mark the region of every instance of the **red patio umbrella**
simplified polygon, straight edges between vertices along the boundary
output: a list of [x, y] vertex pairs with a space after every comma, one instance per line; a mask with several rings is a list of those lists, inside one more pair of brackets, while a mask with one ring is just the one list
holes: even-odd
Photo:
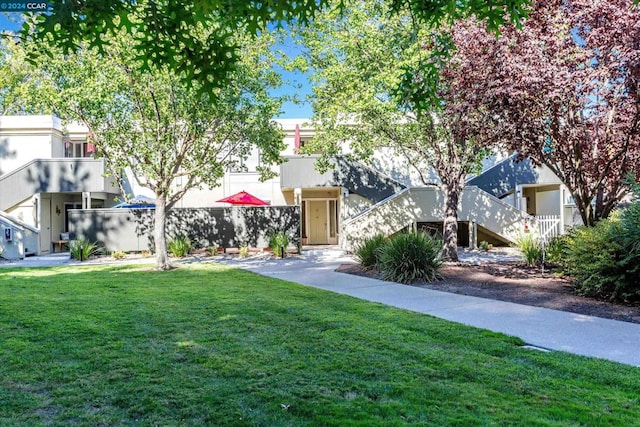
[[270, 204], [244, 191], [242, 191], [222, 199], [216, 201], [220, 202], [229, 203], [235, 205], [266, 206]]

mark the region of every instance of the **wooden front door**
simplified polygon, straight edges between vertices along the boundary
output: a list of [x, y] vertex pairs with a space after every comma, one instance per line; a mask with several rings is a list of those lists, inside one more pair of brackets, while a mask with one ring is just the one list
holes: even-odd
[[323, 200], [321, 201], [309, 201], [308, 205], [309, 225], [309, 244], [328, 244], [327, 222], [327, 202]]

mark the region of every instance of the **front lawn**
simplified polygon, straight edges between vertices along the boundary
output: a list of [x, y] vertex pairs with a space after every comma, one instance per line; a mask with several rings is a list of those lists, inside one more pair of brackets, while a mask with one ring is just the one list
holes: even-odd
[[521, 348], [519, 340], [426, 316], [276, 280], [223, 266], [200, 264], [159, 273], [140, 266], [85, 266], [34, 270], [0, 269], [0, 425], [336, 425], [621, 425], [637, 425], [640, 415], [640, 369], [561, 353], [544, 353]]

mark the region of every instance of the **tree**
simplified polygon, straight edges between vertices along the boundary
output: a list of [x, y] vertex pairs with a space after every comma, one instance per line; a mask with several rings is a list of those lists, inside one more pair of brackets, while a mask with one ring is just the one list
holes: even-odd
[[[267, 165], [279, 162], [283, 136], [280, 129], [271, 119], [279, 110], [280, 102], [268, 96], [267, 89], [280, 81], [269, 69], [268, 36], [250, 41], [240, 36], [235, 42], [243, 46], [236, 71], [223, 87], [218, 88], [214, 102], [201, 93], [197, 82], [188, 85], [167, 67], [144, 72], [135, 67], [135, 60], [130, 48], [130, 36], [124, 35], [112, 41], [102, 54], [89, 47], [78, 50], [77, 54], [57, 55], [41, 63], [42, 72], [47, 78], [52, 96], [49, 101], [56, 113], [64, 119], [79, 120], [88, 127], [99, 156], [103, 157], [109, 171], [123, 183], [125, 170], [129, 170], [139, 184], [154, 191], [156, 195], [154, 239], [158, 270], [171, 268], [167, 256], [165, 230], [166, 212], [190, 189], [204, 185], [215, 186], [228, 168], [233, 167], [239, 158], [246, 158], [252, 148], [259, 148], [265, 177], [271, 173]], [[193, 31], [191, 36], [198, 37], [202, 34]], [[175, 185], [180, 178], [181, 186]]]
[[[135, 36], [131, 48], [135, 51], [139, 66], [143, 69], [166, 67], [182, 77], [183, 82], [198, 81], [203, 93], [216, 94], [212, 89], [224, 87], [227, 76], [233, 73], [241, 47], [236, 44], [235, 36], [239, 31], [245, 35], [254, 36], [266, 30], [269, 24], [285, 22], [293, 24], [305, 24], [312, 20], [316, 12], [329, 7], [340, 9], [342, 2], [332, 2], [328, 0], [275, 0], [267, 2], [240, 0], [194, 0], [187, 2], [160, 0], [82, 0], [50, 0], [50, 13], [34, 15], [36, 25], [26, 24], [20, 32], [23, 38], [60, 47], [67, 53], [74, 51], [84, 42], [101, 50], [124, 31]], [[529, 0], [390, 0], [391, 7], [397, 11], [409, 10], [429, 26], [437, 26], [441, 23], [473, 15], [479, 16], [496, 28], [507, 16], [515, 22], [522, 17]], [[206, 40], [190, 38], [190, 29], [207, 29]]]
[[489, 137], [495, 141], [505, 142], [524, 156], [530, 156], [536, 163], [546, 165], [560, 178], [570, 192], [585, 224], [590, 225], [607, 216], [628, 192], [623, 180], [630, 171], [637, 180], [640, 176], [640, 137], [639, 133], [640, 105], [639, 77], [640, 49], [639, 8], [630, 0], [542, 0], [537, 3], [521, 30], [506, 26], [498, 39], [485, 37], [476, 39], [479, 47], [477, 60], [487, 71], [480, 90], [475, 92], [477, 106], [490, 110], [499, 126], [493, 127], [499, 132]]
[[[444, 258], [457, 261], [457, 211], [466, 176], [477, 169], [488, 148], [481, 137], [492, 123], [484, 110], [473, 108], [466, 97], [467, 85], [483, 74], [471, 58], [464, 55], [464, 48], [473, 44], [472, 40], [460, 40], [460, 50], [449, 57], [440, 53], [450, 48], [451, 37], [444, 37], [416, 23], [406, 14], [390, 15], [383, 1], [370, 0], [347, 2], [342, 18], [335, 12], [329, 12], [317, 17], [315, 24], [303, 33], [304, 42], [309, 51], [309, 66], [314, 69], [314, 123], [319, 133], [306, 148], [311, 151], [320, 151], [327, 156], [338, 155], [348, 143], [355, 157], [368, 159], [381, 146], [391, 146], [417, 170], [425, 184], [429, 184], [428, 173], [430, 166], [438, 173], [445, 196], [444, 213]], [[443, 76], [432, 74], [433, 69]]]
[[0, 115], [19, 114], [38, 114], [48, 108], [41, 102], [34, 101], [42, 97], [34, 96], [38, 91], [38, 85], [34, 80], [34, 75], [28, 62], [26, 59], [24, 50], [12, 39], [0, 40]]

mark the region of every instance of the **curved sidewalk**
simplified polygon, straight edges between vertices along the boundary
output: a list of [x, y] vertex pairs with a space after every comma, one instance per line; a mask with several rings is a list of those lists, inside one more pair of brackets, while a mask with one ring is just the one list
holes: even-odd
[[[222, 258], [215, 261], [264, 275], [417, 312], [428, 314], [440, 318], [518, 337], [530, 345], [543, 349], [563, 351], [586, 356], [600, 358], [640, 367], [640, 324], [617, 321], [572, 313], [438, 291], [335, 272], [339, 264], [354, 263], [353, 259], [336, 250], [304, 251], [303, 256], [279, 259], [261, 257], [245, 258]], [[35, 267], [54, 266], [79, 263], [69, 260], [69, 253], [27, 258], [20, 261], [0, 263], [0, 267]], [[153, 262], [153, 258], [123, 261], [131, 263]], [[196, 262], [200, 260], [189, 259], [183, 262]], [[467, 258], [467, 262], [478, 262], [472, 258]]]
[[338, 251], [311, 253], [300, 258], [282, 259], [227, 259], [222, 262], [260, 274], [413, 311], [428, 314], [436, 317], [518, 337], [530, 345], [543, 349], [563, 351], [586, 356], [600, 358], [640, 367], [640, 324], [612, 320], [566, 312], [438, 291], [335, 272], [335, 268], [341, 264], [355, 262]]

